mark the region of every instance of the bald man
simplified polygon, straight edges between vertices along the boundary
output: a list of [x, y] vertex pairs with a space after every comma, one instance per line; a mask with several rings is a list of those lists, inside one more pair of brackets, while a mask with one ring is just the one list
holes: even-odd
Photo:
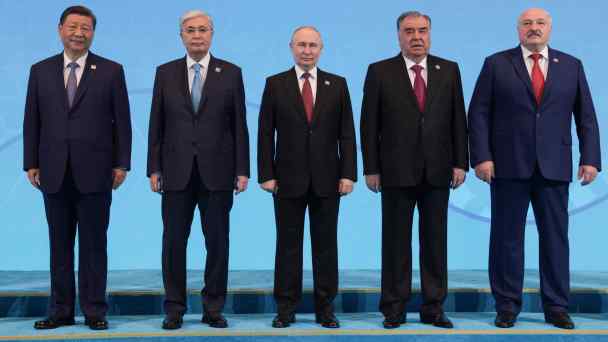
[[314, 292], [316, 322], [327, 328], [339, 328], [339, 323], [333, 312], [333, 303], [338, 287], [337, 226], [340, 197], [350, 193], [356, 180], [356, 147], [354, 126], [350, 99], [346, 79], [323, 71], [316, 67], [323, 47], [320, 33], [313, 27], [305, 26], [295, 30], [289, 45], [295, 62], [295, 67], [267, 79], [263, 95], [259, 119], [258, 152], [258, 176], [262, 189], [273, 194], [277, 233], [274, 295], [279, 312], [272, 322], [273, 327], [280, 328], [286, 327], [295, 322], [295, 311], [302, 295], [302, 252], [305, 210], [308, 206], [312, 245]]
[[492, 292], [496, 302], [497, 315], [495, 325], [502, 328], [512, 328], [521, 309], [524, 266], [524, 231], [528, 207], [531, 201], [539, 234], [539, 250], [541, 295], [546, 322], [565, 329], [573, 329], [574, 325], [568, 314], [569, 293], [568, 189], [572, 176], [571, 128], [573, 116], [577, 129], [580, 156], [578, 176], [584, 186], [593, 181], [601, 167], [601, 158], [598, 126], [595, 111], [581, 61], [571, 56], [548, 47], [552, 24], [551, 16], [543, 9], [533, 8], [523, 12], [517, 22], [520, 46], [492, 55], [486, 59], [476, 84], [469, 110], [471, 165], [475, 167], [477, 177], [490, 184], [492, 208], [489, 272]]

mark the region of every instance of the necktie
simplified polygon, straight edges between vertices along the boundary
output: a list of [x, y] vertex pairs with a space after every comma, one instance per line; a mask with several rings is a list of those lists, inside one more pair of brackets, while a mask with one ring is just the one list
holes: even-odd
[[422, 77], [421, 72], [423, 69], [423, 67], [417, 64], [410, 67], [415, 73], [414, 85], [413, 86], [419, 109], [422, 112], [424, 112], [426, 93], [426, 87], [424, 79]]
[[304, 83], [302, 89], [302, 96], [306, 113], [308, 123], [310, 124], [312, 122], [313, 114], [313, 99], [312, 88], [309, 81], [310, 73], [307, 72], [302, 75], [304, 79]]
[[201, 71], [201, 65], [197, 63], [193, 65], [193, 67], [195, 72], [192, 84], [191, 91], [191, 97], [194, 110], [196, 113], [198, 110], [202, 94], [202, 79], [200, 69]]
[[67, 81], [66, 87], [68, 99], [68, 103], [70, 108], [72, 107], [76, 92], [77, 88], [77, 80], [75, 71], [80, 66], [75, 62], [71, 62], [66, 66], [70, 69]]
[[542, 72], [539, 65], [539, 61], [542, 56], [541, 54], [533, 54], [529, 56], [532, 58], [534, 62], [531, 75], [533, 91], [536, 98], [537, 104], [540, 105], [543, 93], [545, 80]]

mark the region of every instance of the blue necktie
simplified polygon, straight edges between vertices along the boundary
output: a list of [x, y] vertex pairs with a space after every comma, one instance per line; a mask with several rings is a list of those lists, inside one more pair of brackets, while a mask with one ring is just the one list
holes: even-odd
[[76, 92], [77, 88], [76, 69], [80, 66], [75, 62], [71, 62], [66, 66], [71, 69], [70, 70], [67, 81], [66, 87], [68, 99], [69, 106], [70, 108], [72, 107]]
[[202, 86], [201, 71], [200, 73], [201, 68], [201, 64], [195, 63], [193, 66], [195, 72], [192, 84], [191, 95], [194, 111], [197, 112], [198, 110], [202, 94]]

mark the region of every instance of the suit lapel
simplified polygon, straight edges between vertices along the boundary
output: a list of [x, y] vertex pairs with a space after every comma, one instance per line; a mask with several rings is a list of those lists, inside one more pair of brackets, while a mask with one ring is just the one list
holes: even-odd
[[523, 57], [522, 51], [520, 47], [518, 47], [511, 50], [511, 61], [519, 78], [520, 78], [525, 85], [532, 100], [536, 103], [535, 95], [532, 88], [530, 76], [527, 70]]
[[192, 102], [189, 88], [188, 75], [188, 70], [186, 60], [186, 56], [184, 58], [178, 61], [175, 65], [176, 71], [175, 69], [174, 75], [176, 75], [176, 80], [178, 89], [180, 89], [180, 94], [182, 95], [185, 106], [189, 110], [191, 114], [194, 114], [194, 111]]
[[313, 110], [313, 116], [311, 126], [315, 126], [319, 119], [318, 119], [322, 112], [324, 105], [326, 102], [328, 87], [331, 86], [331, 82], [327, 78], [327, 74], [321, 70], [317, 66], [317, 72], [316, 93]]
[[307, 119], [303, 101], [300, 90], [296, 72], [294, 67], [287, 72], [286, 82], [286, 86], [288, 93], [291, 98], [291, 103], [294, 104], [296, 110], [301, 118], [307, 123]]
[[546, 102], [549, 97], [551, 91], [553, 87], [553, 82], [556, 73], [559, 66], [559, 60], [556, 56], [555, 51], [549, 48], [548, 50], [547, 73], [543, 93], [541, 100], [541, 105]]
[[220, 77], [222, 69], [220, 62], [211, 55], [210, 54], [210, 59], [207, 72], [205, 81], [204, 81], [202, 94], [198, 110], [198, 113], [200, 113], [206, 102], [208, 98], [208, 94], [210, 90], [214, 88], [220, 80]]
[[57, 72], [55, 73], [56, 77], [55, 83], [57, 88], [60, 89], [60, 94], [62, 94], [62, 101], [63, 108], [67, 111], [69, 107], [68, 103], [67, 92], [64, 77], [64, 62], [63, 53], [56, 56], [56, 68]]
[[395, 68], [394, 72], [397, 77], [398, 83], [396, 85], [396, 89], [404, 89], [405, 91], [404, 97], [409, 101], [411, 107], [415, 108], [416, 112], [420, 112], [418, 106], [417, 101], [409, 75], [405, 61], [401, 53], [395, 57]]
[[88, 56], [87, 56], [83, 72], [79, 83], [76, 92], [75, 96], [74, 101], [70, 110], [71, 111], [75, 109], [85, 94], [88, 88], [90, 83], [95, 79], [95, 75], [97, 66], [97, 56], [90, 52]]
[[430, 55], [427, 58], [427, 91], [425, 105], [425, 113], [428, 113], [433, 100], [438, 92], [442, 81], [443, 73], [440, 65], [437, 59]]

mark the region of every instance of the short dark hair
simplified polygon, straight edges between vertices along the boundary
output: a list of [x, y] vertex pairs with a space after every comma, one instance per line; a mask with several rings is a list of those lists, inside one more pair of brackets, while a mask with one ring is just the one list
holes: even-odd
[[84, 6], [78, 5], [76, 6], [72, 6], [65, 9], [62, 13], [60, 17], [60, 23], [58, 24], [63, 25], [66, 19], [70, 14], [74, 14], [89, 17], [92, 19], [93, 25], [93, 30], [95, 29], [96, 25], [96, 17], [90, 9]]
[[430, 28], [431, 24], [431, 20], [430, 16], [427, 15], [417, 11], [409, 11], [402, 13], [397, 19], [397, 30], [398, 32], [400, 28], [400, 24], [405, 18], [410, 17], [424, 17], [427, 21], [429, 25]]

